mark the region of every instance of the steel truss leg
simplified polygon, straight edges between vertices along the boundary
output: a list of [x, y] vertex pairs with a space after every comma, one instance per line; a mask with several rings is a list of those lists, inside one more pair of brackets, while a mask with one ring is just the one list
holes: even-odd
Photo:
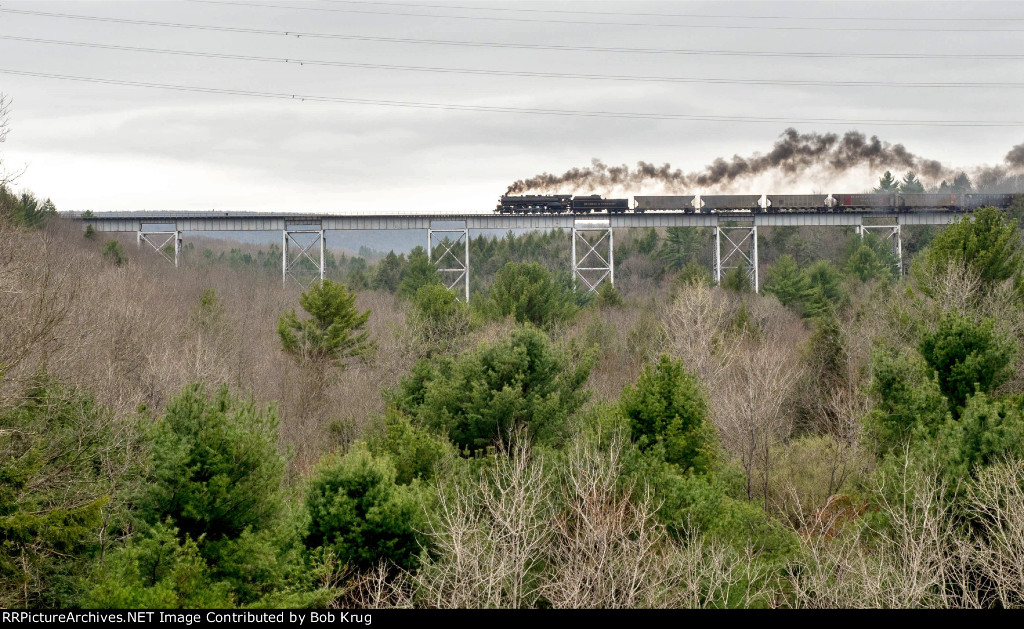
[[863, 223], [857, 226], [857, 230], [862, 240], [867, 232], [872, 230], [880, 233], [881, 238], [887, 240], [891, 240], [893, 253], [897, 260], [897, 267], [898, 275], [902, 276], [904, 272], [903, 268], [902, 245], [901, 224], [877, 225], [865, 225]]
[[[715, 266], [714, 273], [716, 282], [720, 284], [728, 270], [734, 268], [746, 268], [748, 276], [755, 292], [759, 292], [759, 277], [757, 239], [757, 224], [739, 226], [715, 226]], [[724, 238], [726, 245], [726, 250], [724, 256], [722, 248]]]
[[[152, 231], [140, 229], [137, 234], [137, 245], [140, 250], [143, 242], [148, 244], [167, 261], [173, 264], [176, 268], [180, 266], [182, 239], [182, 233], [180, 230], [170, 231]], [[173, 257], [164, 249], [173, 243]]]
[[[322, 228], [312, 229], [308, 227], [304, 228], [288, 229], [287, 224], [282, 233], [282, 283], [286, 285], [290, 276], [302, 289], [307, 289], [310, 285], [303, 280], [304, 274], [300, 273], [302, 264], [307, 260], [317, 269], [313, 281], [324, 281], [326, 271], [326, 241], [325, 232]], [[315, 248], [319, 246], [319, 260], [315, 256]], [[308, 238], [308, 242], [302, 243], [302, 234]]]
[[[589, 292], [595, 292], [606, 278], [614, 287], [614, 236], [610, 220], [577, 219], [573, 221], [571, 249], [572, 272], [574, 280], [583, 284]], [[599, 249], [607, 241], [607, 254], [603, 256]], [[578, 243], [583, 255], [578, 257]]]
[[[436, 263], [444, 285], [451, 290], [463, 293], [465, 303], [469, 304], [470, 292], [469, 231], [467, 223], [463, 222], [463, 228], [452, 228], [436, 229], [428, 226], [428, 245], [427, 250], [428, 260], [433, 261], [433, 254], [435, 247], [442, 249], [441, 253], [437, 258]], [[436, 234], [442, 235], [441, 239], [435, 242]], [[455, 234], [459, 234], [453, 241], [449, 236]], [[457, 253], [462, 248], [462, 259]], [[461, 283], [461, 291], [458, 289]], [[459, 247], [460, 242], [463, 246]]]

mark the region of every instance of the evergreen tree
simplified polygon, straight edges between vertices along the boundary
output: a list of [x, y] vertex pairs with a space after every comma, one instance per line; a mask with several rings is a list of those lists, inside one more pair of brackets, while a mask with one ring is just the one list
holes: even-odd
[[659, 443], [664, 449], [665, 460], [686, 470], [701, 474], [709, 472], [713, 464], [716, 444], [714, 427], [710, 424], [708, 402], [695, 377], [684, 369], [682, 362], [663, 354], [655, 366], [648, 365], [634, 386], [627, 386], [623, 391], [620, 402], [622, 412], [628, 417], [633, 438], [645, 450]]
[[484, 309], [491, 316], [496, 318], [511, 316], [519, 323], [531, 323], [538, 326], [547, 326], [572, 318], [577, 310], [572, 292], [554, 280], [550, 272], [538, 263], [519, 264], [509, 262], [498, 274], [494, 283], [491, 287]]
[[117, 240], [112, 239], [105, 242], [101, 251], [102, 257], [117, 266], [123, 265], [127, 260], [125, 253], [122, 246]]
[[573, 367], [568, 356], [557, 350], [543, 332], [530, 326], [516, 329], [507, 338], [454, 358], [443, 356], [420, 360], [414, 367], [410, 376], [402, 381], [392, 400], [396, 407], [413, 418], [417, 424], [445, 434], [463, 450], [479, 450], [509, 437], [512, 432], [522, 428], [542, 439], [555, 439], [560, 435], [569, 417], [579, 409], [588, 396], [584, 386], [589, 374], [593, 356], [588, 354]]
[[348, 291], [345, 287], [330, 280], [313, 283], [310, 289], [299, 297], [299, 304], [311, 316], [303, 320], [298, 319], [293, 309], [281, 317], [278, 324], [278, 331], [284, 351], [301, 361], [326, 361], [338, 364], [348, 358], [361, 355], [370, 349], [369, 333], [363, 329], [369, 318], [370, 311], [359, 313], [355, 305], [355, 293]]
[[955, 178], [950, 188], [951, 192], [958, 193], [969, 193], [973, 191], [973, 185], [970, 179], [966, 173], [960, 172]]
[[404, 256], [397, 256], [392, 250], [378, 264], [373, 277], [372, 288], [379, 290], [385, 290], [394, 293], [399, 287], [402, 277], [402, 272], [405, 265], [405, 261]]
[[722, 279], [721, 284], [722, 288], [738, 292], [749, 292], [753, 289], [748, 269], [744, 267], [735, 267], [728, 270]]
[[788, 307], [800, 309], [810, 295], [810, 283], [807, 277], [799, 268], [794, 258], [787, 254], [780, 256], [769, 270], [764, 289], [766, 293], [774, 294], [782, 304]]
[[[95, 404], [89, 396], [40, 376], [16, 405], [0, 410], [0, 608], [47, 607], [52, 608], [76, 606], [72, 586], [102, 550], [99, 544], [104, 532], [103, 509], [110, 501], [115, 484], [123, 479], [129, 488], [138, 470], [132, 455], [136, 444], [133, 436], [116, 425], [110, 412]], [[120, 524], [115, 514], [109, 524], [113, 530]]]
[[1012, 372], [1015, 348], [1012, 342], [995, 331], [994, 322], [990, 319], [983, 320], [980, 324], [963, 315], [948, 313], [943, 315], [936, 330], [925, 333], [919, 346], [920, 352], [929, 366], [935, 373], [940, 389], [949, 401], [951, 409], [956, 416], [963, 407], [968, 397], [977, 391], [989, 393], [1008, 379]]
[[915, 433], [918, 438], [934, 435], [950, 415], [948, 405], [936, 380], [929, 373], [928, 367], [920, 357], [910, 352], [900, 352], [889, 349], [878, 349], [872, 355], [871, 364], [872, 378], [869, 388], [869, 393], [875, 401], [875, 407], [865, 418], [865, 423], [873, 442], [876, 454], [881, 457], [893, 452], [899, 455]]
[[437, 270], [437, 265], [430, 261], [424, 248], [416, 247], [409, 255], [407, 264], [402, 272], [401, 279], [396, 293], [401, 297], [409, 299], [413, 298], [421, 287], [441, 283], [440, 277]]
[[396, 470], [387, 456], [373, 456], [363, 443], [358, 445], [340, 459], [328, 458], [315, 475], [306, 494], [305, 503], [308, 519], [304, 541], [310, 553], [333, 552], [340, 564], [365, 570], [374, 568], [383, 561], [402, 569], [415, 568], [420, 550], [420, 533], [426, 526], [418, 485], [396, 485]]
[[848, 275], [858, 278], [861, 282], [866, 282], [872, 279], [891, 278], [892, 274], [891, 267], [883, 262], [869, 244], [860, 244], [847, 259], [845, 265], [845, 271]]
[[924, 186], [912, 170], [907, 172], [899, 186], [899, 192], [904, 193], [921, 193], [925, 192]]
[[829, 312], [834, 312], [840, 305], [844, 299], [841, 285], [842, 276], [832, 263], [826, 260], [821, 260], [811, 265], [805, 270], [810, 292], [806, 300], [804, 309], [807, 316], [814, 317], [821, 316]]
[[453, 291], [438, 283], [430, 283], [419, 288], [413, 300], [409, 321], [412, 327], [418, 330], [424, 341], [443, 350], [450, 349], [459, 338], [469, 330], [471, 323], [469, 308]]
[[686, 264], [696, 261], [697, 252], [700, 246], [700, 230], [686, 227], [668, 227], [666, 238], [663, 242], [660, 251], [660, 257], [664, 260], [667, 271], [675, 271], [682, 269]]
[[874, 190], [875, 193], [884, 193], [897, 192], [899, 189], [899, 181], [894, 177], [890, 171], [886, 171], [883, 176], [879, 180], [879, 185]]
[[1022, 260], [1016, 230], [1016, 220], [1008, 219], [1003, 212], [996, 208], [989, 207], [976, 210], [973, 219], [966, 215], [942, 231], [915, 261], [914, 272], [923, 290], [928, 292], [932, 279], [941, 276], [952, 262], [963, 264], [976, 273], [986, 287], [1011, 279], [1017, 280], [1021, 276]]
[[212, 399], [208, 398], [202, 386], [193, 384], [172, 400], [154, 430], [151, 473], [136, 502], [138, 516], [152, 526], [167, 521], [193, 540], [204, 538], [206, 542], [236, 538], [248, 529], [259, 530], [273, 525], [281, 507], [281, 487], [285, 462], [277, 447], [277, 417], [273, 408], [260, 409], [253, 403], [239, 400], [222, 387]]

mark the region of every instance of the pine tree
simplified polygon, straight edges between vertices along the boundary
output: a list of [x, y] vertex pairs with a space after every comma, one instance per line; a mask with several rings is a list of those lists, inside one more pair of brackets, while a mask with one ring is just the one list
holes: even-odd
[[798, 308], [810, 297], [810, 283], [807, 277], [799, 268], [793, 256], [786, 254], [781, 256], [768, 271], [768, 279], [764, 288], [766, 293], [774, 294], [784, 306]]
[[345, 359], [363, 354], [373, 346], [368, 339], [368, 332], [363, 329], [370, 316], [370, 311], [359, 313], [355, 306], [355, 294], [345, 287], [330, 280], [316, 283], [299, 297], [299, 304], [311, 315], [309, 319], [298, 320], [294, 308], [279, 319], [278, 330], [284, 350], [300, 361], [330, 361], [339, 363]]
[[437, 271], [437, 265], [428, 259], [427, 251], [421, 247], [417, 247], [409, 254], [408, 262], [401, 275], [401, 280], [397, 289], [397, 295], [409, 299], [413, 298], [421, 287], [433, 284], [440, 284], [441, 281]]
[[907, 172], [899, 186], [899, 192], [911, 194], [925, 192], [924, 186], [912, 170]]
[[875, 193], [895, 192], [899, 190], [899, 183], [890, 171], [886, 171], [883, 176], [879, 180], [879, 185], [874, 190]]
[[953, 183], [950, 188], [952, 192], [959, 193], [968, 193], [972, 192], [973, 188], [972, 182], [967, 174], [961, 171], [954, 179]]
[[711, 470], [716, 447], [714, 429], [710, 422], [708, 402], [695, 377], [684, 368], [681, 361], [662, 355], [655, 366], [648, 365], [634, 386], [627, 386], [623, 392], [620, 403], [622, 411], [629, 420], [633, 438], [643, 450], [660, 443], [664, 448], [665, 461], [700, 474]]

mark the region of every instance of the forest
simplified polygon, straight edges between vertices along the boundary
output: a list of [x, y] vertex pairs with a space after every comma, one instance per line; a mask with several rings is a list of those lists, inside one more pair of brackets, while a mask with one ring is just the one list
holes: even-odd
[[0, 608], [87, 608], [1004, 608], [1024, 606], [1024, 251], [1024, 195], [1007, 212], [987, 207], [944, 228], [906, 228], [901, 270], [889, 242], [844, 228], [764, 228], [759, 235], [763, 281], [758, 294], [740, 269], [712, 282], [710, 232], [692, 227], [616, 233], [616, 281], [589, 295], [575, 288], [568, 271], [568, 234], [558, 231], [475, 238], [469, 243], [474, 277], [469, 305], [444, 286], [425, 249], [374, 259], [332, 251], [327, 281], [281, 285], [279, 248], [210, 241], [188, 243], [179, 269], [156, 254], [61, 218], [51, 202], [0, 188]]

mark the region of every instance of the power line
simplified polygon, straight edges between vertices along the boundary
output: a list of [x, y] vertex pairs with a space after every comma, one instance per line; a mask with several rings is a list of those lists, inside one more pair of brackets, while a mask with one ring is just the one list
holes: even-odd
[[941, 127], [1024, 127], [1024, 121], [930, 120], [899, 120], [820, 118], [791, 118], [781, 117], [706, 115], [630, 112], [564, 110], [418, 102], [326, 96], [167, 84], [126, 80], [56, 74], [0, 68], [0, 74], [92, 83], [211, 94], [255, 97], [271, 99], [426, 109], [479, 112], [546, 115], [570, 117], [618, 118], [629, 119], [765, 123], [867, 125]]
[[965, 22], [997, 21], [1001, 22], [1012, 21], [1023, 21], [1024, 17], [956, 17], [946, 18], [925, 16], [908, 18], [881, 16], [864, 17], [846, 16], [806, 16], [694, 14], [642, 12], [605, 11], [518, 8], [506, 7], [477, 7], [461, 5], [445, 5], [414, 3], [376, 2], [353, 0], [321, 0], [328, 3], [343, 4], [368, 5], [382, 7], [395, 6], [399, 7], [432, 8], [450, 10], [461, 10], [507, 12], [518, 12], [544, 14], [600, 15], [617, 16], [666, 17], [705, 19], [811, 20], [818, 21], [836, 21], [861, 20], [879, 22], [921, 22], [942, 21]]
[[258, 56], [236, 54], [150, 48], [109, 44], [0, 35], [0, 40], [4, 40], [120, 51], [256, 62], [379, 70], [522, 77], [527, 78], [550, 78], [562, 80], [604, 80], [609, 81], [723, 84], [793, 86], [917, 88], [1024, 88], [1024, 82], [903, 82], [764, 79], [741, 79], [698, 77], [671, 77], [542, 72], [381, 64]]
[[480, 42], [453, 40], [441, 40], [308, 32], [153, 21], [0, 8], [0, 13], [7, 13], [98, 22], [220, 32], [318, 39], [329, 39], [373, 42], [489, 48], [611, 53], [666, 54], [704, 56], [771, 57], [792, 58], [935, 59], [964, 60], [1011, 60], [1024, 59], [1024, 54], [1006, 53], [985, 54], [923, 53], [838, 53], [678, 49], [664, 48], [642, 48], [513, 43], [509, 42]]
[[525, 18], [484, 16], [439, 15], [423, 13], [395, 12], [362, 9], [344, 8], [310, 7], [255, 3], [230, 0], [188, 0], [197, 3], [253, 7], [269, 9], [280, 9], [405, 17], [483, 21], [601, 26], [659, 28], [711, 29], [716, 30], [763, 30], [861, 32], [930, 32], [973, 33], [1024, 32], [1022, 28], [922, 28], [910, 29], [897, 27], [823, 26], [785, 26], [722, 24], [669, 24], [657, 22], [619, 22]]

